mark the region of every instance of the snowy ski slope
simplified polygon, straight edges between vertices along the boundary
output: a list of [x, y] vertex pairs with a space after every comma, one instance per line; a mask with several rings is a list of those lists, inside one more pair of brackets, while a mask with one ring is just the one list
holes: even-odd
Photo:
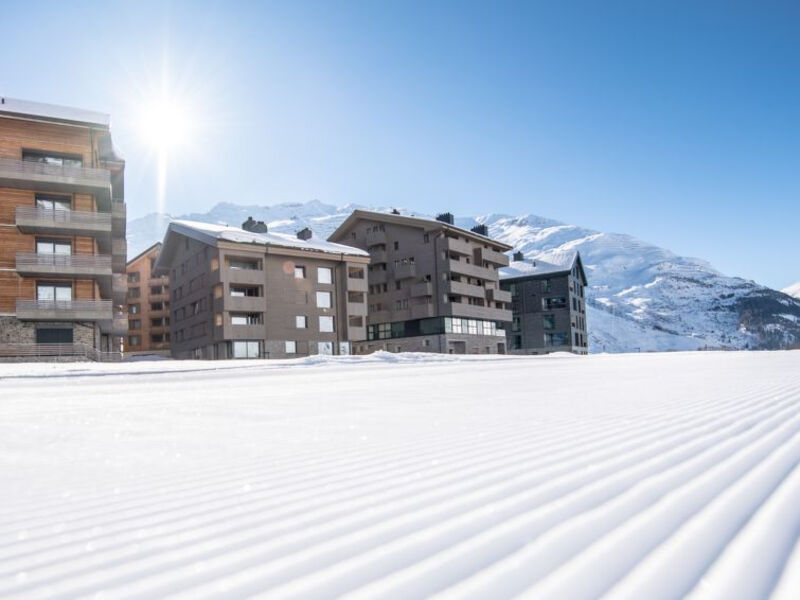
[[543, 598], [799, 598], [800, 587], [800, 351], [777, 353], [694, 353], [529, 357], [464, 357], [378, 354], [371, 357], [260, 362], [142, 362], [118, 365], [0, 365], [0, 598], [239, 598], [502, 598], [520, 596]]

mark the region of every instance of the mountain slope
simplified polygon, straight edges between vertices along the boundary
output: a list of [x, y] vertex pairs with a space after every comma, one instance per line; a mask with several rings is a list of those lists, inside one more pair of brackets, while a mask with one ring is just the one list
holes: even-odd
[[[533, 215], [516, 217], [491, 213], [482, 217], [457, 219], [456, 224], [468, 228], [478, 223], [487, 224], [491, 236], [524, 252], [527, 257], [556, 262], [562, 257], [576, 250], [580, 251], [589, 277], [588, 303], [589, 311], [590, 350], [614, 352], [710, 348], [767, 349], [790, 347], [800, 344], [800, 300], [741, 278], [724, 276], [703, 260], [683, 257], [625, 234], [600, 232]], [[249, 216], [266, 222], [275, 231], [293, 232], [308, 226], [320, 237], [327, 237], [356, 206], [348, 205], [340, 207], [313, 201], [306, 203], [279, 204], [272, 206], [240, 206], [229, 203], [218, 204], [207, 213], [196, 213], [179, 217], [214, 223], [240, 224]], [[128, 223], [129, 257], [162, 238], [170, 216], [149, 215]]]
[[793, 284], [782, 290], [783, 293], [796, 298], [800, 298], [800, 282], [796, 282], [798, 283]]

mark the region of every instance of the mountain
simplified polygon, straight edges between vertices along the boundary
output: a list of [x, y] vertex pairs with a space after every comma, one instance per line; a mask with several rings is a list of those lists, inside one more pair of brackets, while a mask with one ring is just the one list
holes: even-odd
[[800, 282], [796, 282], [798, 283], [793, 284], [782, 290], [783, 293], [796, 298], [800, 298]]
[[[600, 232], [533, 215], [516, 216], [490, 214], [485, 216], [458, 218], [456, 224], [467, 229], [478, 223], [487, 224], [491, 236], [520, 250], [528, 257], [556, 263], [575, 250], [580, 251], [589, 279], [587, 320], [590, 334], [590, 351], [597, 352], [709, 349], [774, 349], [800, 346], [800, 300], [745, 279], [723, 275], [705, 261], [684, 257], [624, 234]], [[305, 203], [287, 203], [270, 206], [241, 206], [230, 203], [219, 203], [206, 213], [194, 213], [177, 217], [206, 222], [239, 225], [249, 216], [266, 222], [272, 230], [291, 233], [308, 226], [318, 237], [327, 237], [358, 205], [335, 206], [312, 201]], [[162, 237], [171, 216], [153, 214], [128, 222], [128, 255], [132, 257]]]

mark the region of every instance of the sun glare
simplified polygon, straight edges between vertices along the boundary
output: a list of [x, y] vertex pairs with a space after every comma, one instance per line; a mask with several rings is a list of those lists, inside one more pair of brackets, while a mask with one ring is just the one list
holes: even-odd
[[171, 99], [161, 99], [147, 105], [141, 114], [140, 130], [145, 142], [157, 152], [164, 153], [186, 144], [191, 137], [192, 121], [189, 108], [181, 103]]

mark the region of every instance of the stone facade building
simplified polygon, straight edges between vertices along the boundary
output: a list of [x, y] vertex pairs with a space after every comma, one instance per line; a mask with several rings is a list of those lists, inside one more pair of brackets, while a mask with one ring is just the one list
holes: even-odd
[[248, 231], [240, 228], [187, 221], [173, 221], [168, 228], [157, 264], [157, 274], [169, 274], [171, 295], [170, 314], [171, 353], [174, 358], [290, 358], [319, 354], [351, 354], [353, 341], [366, 338], [366, 302], [368, 253], [358, 249], [315, 239], [307, 228], [294, 236], [266, 232], [266, 226], [248, 223], [248, 227], [264, 232]]
[[579, 354], [588, 354], [588, 338], [586, 316], [586, 298], [585, 291], [587, 280], [579, 252], [566, 257], [560, 265], [539, 260], [525, 260], [521, 253], [517, 253], [509, 266], [501, 270], [501, 288], [511, 293], [513, 318], [510, 324], [506, 324], [510, 352], [517, 354], [541, 354], [564, 351]]
[[0, 102], [0, 358], [13, 359], [59, 357], [108, 358], [118, 357], [126, 327], [122, 309], [126, 293], [125, 268], [126, 259], [124, 185], [124, 162], [112, 143], [108, 115], [82, 110], [1, 97]]
[[468, 353], [505, 353], [507, 344], [505, 333], [499, 324], [511, 320], [511, 295], [499, 287], [499, 269], [510, 262], [505, 254], [511, 247], [488, 237], [484, 225], [468, 230], [454, 226], [450, 213], [440, 215], [438, 220], [356, 209], [330, 237], [330, 241], [358, 247], [370, 253], [367, 340], [356, 345], [357, 353], [368, 353], [377, 350], [400, 351], [420, 351], [461, 354]]
[[169, 353], [170, 341], [170, 305], [169, 276], [156, 275], [153, 271], [162, 246], [159, 241], [128, 262], [127, 269], [128, 294], [127, 299], [128, 333], [124, 345], [124, 352], [134, 354]]

